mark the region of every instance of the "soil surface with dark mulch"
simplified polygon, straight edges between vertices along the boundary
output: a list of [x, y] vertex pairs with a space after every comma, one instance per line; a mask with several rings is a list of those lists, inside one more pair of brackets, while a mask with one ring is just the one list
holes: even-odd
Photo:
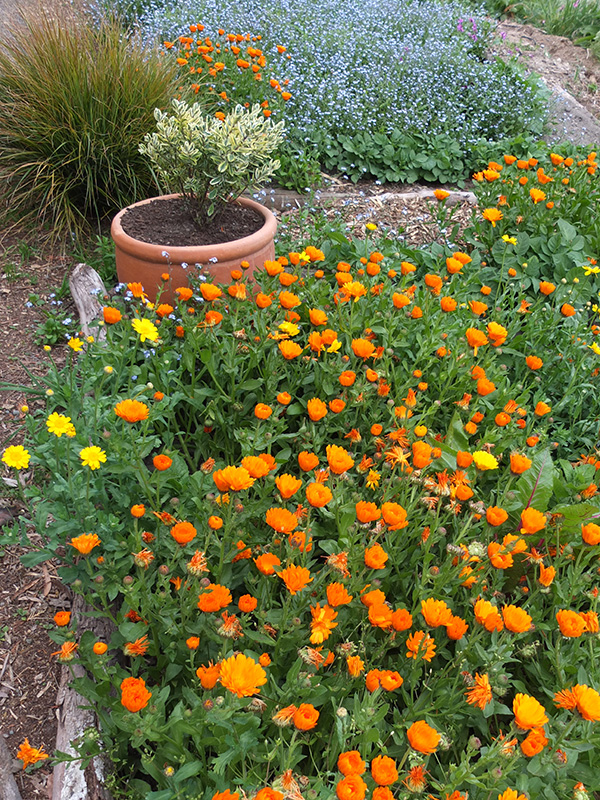
[[201, 228], [196, 224], [183, 200], [178, 198], [159, 198], [151, 202], [128, 209], [121, 219], [121, 225], [126, 234], [139, 241], [167, 247], [215, 245], [232, 241], [249, 236], [261, 229], [265, 222], [263, 216], [253, 209], [234, 204], [229, 204], [213, 218]]

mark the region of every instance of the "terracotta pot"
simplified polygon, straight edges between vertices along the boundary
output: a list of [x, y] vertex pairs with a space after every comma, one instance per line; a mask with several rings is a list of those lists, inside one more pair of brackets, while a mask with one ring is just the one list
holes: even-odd
[[[275, 259], [274, 240], [277, 224], [276, 219], [269, 209], [250, 199], [240, 198], [236, 201], [243, 206], [255, 209], [264, 217], [264, 226], [252, 235], [229, 242], [203, 246], [167, 247], [136, 240], [124, 232], [121, 225], [122, 216], [130, 209], [162, 198], [150, 198], [123, 209], [114, 218], [111, 227], [111, 233], [116, 249], [116, 264], [119, 281], [123, 283], [140, 282], [151, 301], [155, 300], [158, 289], [162, 287], [161, 300], [165, 302], [173, 302], [175, 289], [182, 286], [188, 286], [190, 274], [198, 264], [203, 266], [202, 272], [218, 283], [229, 283], [231, 270], [240, 268], [240, 262], [247, 261], [251, 266], [244, 272], [245, 276], [251, 275], [255, 268], [262, 266], [265, 260]], [[170, 273], [170, 280], [167, 284], [161, 279], [162, 273]], [[175, 198], [179, 195], [165, 195], [163, 199]], [[182, 268], [181, 263], [189, 264], [187, 269]], [[166, 251], [169, 255], [168, 260], [162, 253]]]

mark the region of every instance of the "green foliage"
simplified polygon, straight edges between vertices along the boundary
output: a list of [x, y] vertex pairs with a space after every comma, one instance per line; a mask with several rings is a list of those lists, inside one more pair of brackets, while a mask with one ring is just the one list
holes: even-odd
[[543, 29], [550, 34], [570, 38], [577, 44], [588, 46], [600, 32], [600, 9], [597, 0], [522, 0], [511, 6], [511, 11], [521, 19]]
[[13, 212], [34, 216], [53, 225], [56, 236], [80, 230], [90, 222], [97, 222], [106, 215], [148, 195], [153, 184], [153, 178], [146, 162], [137, 149], [142, 136], [152, 128], [154, 107], [165, 105], [172, 91], [174, 75], [173, 67], [133, 39], [127, 40], [118, 22], [105, 21], [93, 27], [74, 13], [42, 15], [33, 10], [23, 12], [13, 28], [5, 29], [0, 39], [0, 173], [8, 203]]
[[148, 157], [162, 185], [172, 192], [177, 192], [182, 195], [193, 218], [200, 225], [218, 214], [227, 203], [238, 198], [245, 190], [258, 188], [269, 180], [278, 169], [279, 163], [270, 156], [284, 138], [284, 122], [273, 123], [263, 115], [259, 105], [246, 109], [239, 105], [222, 119], [206, 115], [199, 103], [190, 105], [183, 100], [172, 99], [172, 114], [155, 109], [156, 132], [148, 133], [139, 147], [140, 153]]
[[275, 176], [275, 180], [282, 188], [304, 193], [321, 185], [322, 180], [320, 163], [318, 150], [312, 145], [299, 142], [290, 137], [286, 137], [279, 147], [277, 154], [280, 165]]

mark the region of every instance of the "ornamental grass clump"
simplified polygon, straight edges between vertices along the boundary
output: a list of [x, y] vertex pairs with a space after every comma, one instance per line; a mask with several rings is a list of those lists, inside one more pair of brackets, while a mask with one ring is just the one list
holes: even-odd
[[[102, 638], [61, 616], [51, 634], [59, 661], [86, 667], [74, 686], [98, 714], [104, 751], [113, 759], [116, 786], [130, 798], [363, 800], [406, 800], [417, 791], [434, 800], [586, 799], [600, 789], [600, 671], [597, 659], [600, 534], [598, 312], [586, 304], [585, 274], [544, 294], [499, 273], [491, 289], [481, 255], [491, 249], [518, 247], [519, 230], [487, 227], [479, 240], [480, 208], [462, 240], [413, 250], [402, 241], [371, 232], [354, 240], [333, 229], [296, 242], [246, 282], [240, 269], [221, 287], [199, 278], [164, 315], [131, 283], [105, 303], [106, 338], [71, 353], [63, 370], [52, 363], [34, 388], [42, 402], [25, 416], [25, 441], [2, 452], [5, 467], [20, 478], [32, 470], [36, 481], [24, 486], [24, 498], [43, 544], [23, 558], [31, 566], [53, 557], [63, 580], [113, 626]], [[79, 749], [84, 763], [100, 749], [97, 737], [84, 737]], [[18, 753], [25, 766], [45, 757], [28, 741]], [[534, 227], [539, 206], [526, 208], [528, 224]], [[536, 370], [526, 363], [532, 354], [543, 362]], [[561, 312], [567, 298], [575, 313]]]
[[270, 179], [280, 164], [270, 156], [284, 138], [284, 121], [274, 123], [263, 115], [261, 107], [255, 104], [250, 110], [239, 105], [222, 118], [207, 115], [200, 104], [172, 99], [172, 114], [155, 108], [156, 132], [147, 134], [138, 151], [148, 158], [161, 184], [169, 191], [181, 194], [193, 219], [200, 226], [219, 214], [227, 204], [237, 199], [245, 190], [258, 188]]
[[18, 13], [15, 23], [5, 26], [0, 37], [0, 178], [8, 209], [21, 217], [26, 215], [52, 224], [55, 237], [79, 231], [152, 192], [154, 179], [146, 161], [138, 151], [139, 140], [153, 127], [153, 108], [165, 106], [174, 91], [176, 68], [133, 37], [128, 40], [117, 22], [104, 20], [91, 27], [89, 20], [72, 9], [56, 8], [51, 15], [33, 5]]

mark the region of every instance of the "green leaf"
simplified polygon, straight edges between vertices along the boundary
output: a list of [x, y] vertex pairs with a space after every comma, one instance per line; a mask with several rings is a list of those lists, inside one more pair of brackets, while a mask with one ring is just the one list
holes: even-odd
[[186, 763], [174, 774], [174, 783], [180, 783], [187, 779], [196, 775], [202, 770], [203, 766], [201, 761], [196, 760], [196, 761]]
[[516, 501], [506, 505], [507, 511], [513, 511], [530, 507], [542, 512], [547, 509], [552, 493], [555, 470], [551, 455], [550, 449], [546, 448], [534, 457], [532, 465], [519, 479], [515, 488]]
[[455, 411], [450, 422], [444, 442], [445, 445], [455, 451], [464, 450], [468, 450], [468, 438], [464, 430], [463, 423], [458, 411]]
[[565, 220], [560, 218], [557, 223], [559, 229], [562, 235], [562, 237], [565, 243], [572, 243], [575, 239], [577, 235], [577, 231], [575, 227]]
[[21, 560], [22, 564], [27, 567], [32, 567], [51, 559], [55, 556], [52, 552], [45, 550], [34, 552], [29, 552], [22, 555]]

